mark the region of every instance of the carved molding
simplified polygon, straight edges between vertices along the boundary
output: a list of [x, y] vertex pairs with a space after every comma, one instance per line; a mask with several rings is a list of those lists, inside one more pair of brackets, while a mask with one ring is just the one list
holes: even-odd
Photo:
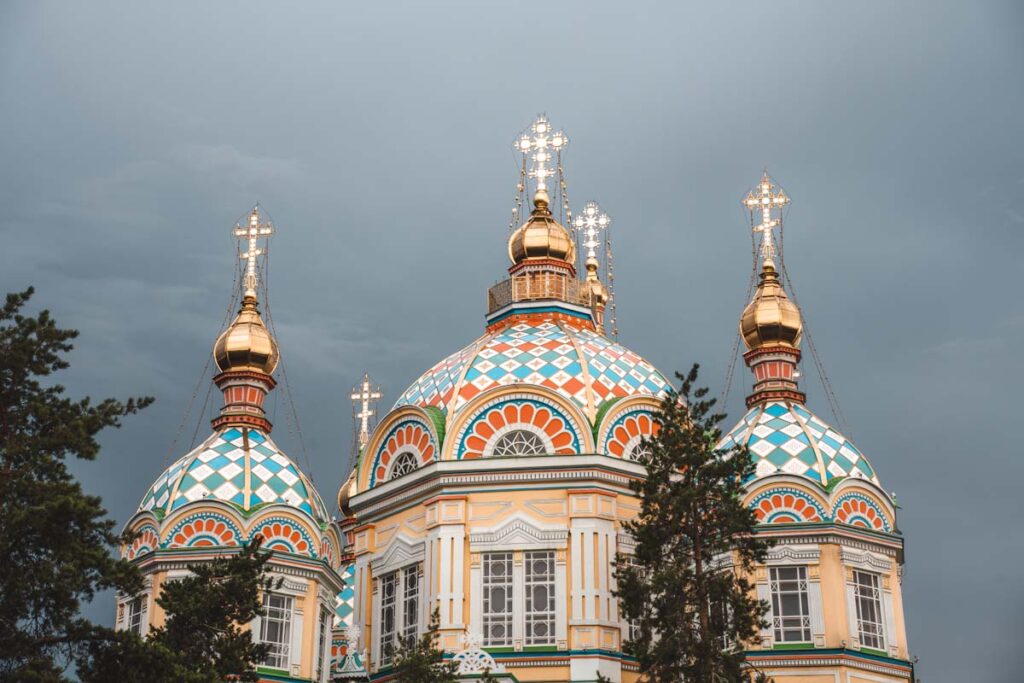
[[520, 514], [513, 517], [495, 528], [470, 532], [470, 552], [486, 552], [492, 550], [566, 549], [568, 540], [568, 528], [546, 527], [537, 524], [532, 520]]

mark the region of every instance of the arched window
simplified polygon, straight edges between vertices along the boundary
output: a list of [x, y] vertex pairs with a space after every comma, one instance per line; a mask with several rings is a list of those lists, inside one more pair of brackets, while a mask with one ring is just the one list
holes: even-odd
[[546, 453], [546, 447], [541, 437], [531, 431], [520, 429], [504, 433], [495, 443], [491, 451], [490, 456], [523, 456], [542, 455]]
[[642, 440], [630, 449], [626, 457], [630, 460], [640, 462], [642, 459], [650, 456], [652, 452], [650, 446], [645, 444]]
[[406, 451], [397, 456], [392, 466], [390, 476], [390, 481], [416, 470], [418, 466], [418, 458], [414, 453]]

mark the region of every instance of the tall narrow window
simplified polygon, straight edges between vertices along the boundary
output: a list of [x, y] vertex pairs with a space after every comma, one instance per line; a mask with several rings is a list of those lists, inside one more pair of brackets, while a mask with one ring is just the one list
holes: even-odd
[[266, 666], [282, 669], [287, 669], [289, 664], [291, 628], [293, 609], [293, 597], [264, 592], [263, 601], [264, 614], [261, 619], [260, 642], [268, 644], [271, 648], [264, 662]]
[[770, 585], [772, 600], [772, 619], [775, 643], [802, 643], [811, 641], [810, 616], [806, 567], [799, 566], [795, 567], [770, 567]]
[[142, 635], [143, 625], [143, 617], [145, 610], [145, 596], [137, 596], [128, 603], [127, 626], [127, 630], [140, 636]]
[[418, 634], [419, 612], [419, 582], [420, 570], [418, 564], [383, 575], [380, 580], [380, 648], [382, 666], [391, 663], [398, 648], [403, 644], [413, 644]]
[[512, 625], [513, 583], [512, 572], [513, 556], [511, 552], [487, 553], [483, 555], [483, 614], [484, 646], [512, 646]]
[[855, 570], [853, 576], [858, 635], [862, 647], [884, 650], [885, 644], [881, 605], [881, 596], [879, 586], [879, 575], [871, 573]]
[[415, 565], [404, 570], [403, 607], [402, 627], [401, 636], [402, 642], [408, 646], [414, 643], [417, 635], [419, 615], [419, 566]]
[[316, 676], [317, 681], [325, 681], [325, 670], [329, 668], [329, 658], [331, 643], [333, 614], [327, 608], [321, 608], [319, 621], [320, 635], [318, 650]]
[[381, 611], [380, 623], [381, 663], [385, 665], [390, 663], [396, 649], [399, 572], [392, 572], [381, 577], [380, 582], [380, 590], [381, 596], [380, 607]]
[[546, 645], [555, 643], [555, 551], [534, 551], [525, 553], [525, 644], [530, 645]]

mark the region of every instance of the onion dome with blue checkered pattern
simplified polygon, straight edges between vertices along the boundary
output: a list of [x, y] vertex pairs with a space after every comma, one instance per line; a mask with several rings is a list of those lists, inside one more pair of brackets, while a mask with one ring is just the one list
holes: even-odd
[[303, 511], [321, 523], [329, 520], [325, 505], [307, 478], [270, 438], [272, 426], [264, 410], [265, 397], [277, 385], [271, 374], [279, 363], [278, 344], [260, 317], [258, 309], [256, 257], [265, 252], [257, 246], [258, 239], [268, 237], [273, 231], [272, 225], [262, 220], [258, 206], [250, 214], [247, 222], [236, 226], [234, 235], [247, 243], [247, 251], [241, 255], [246, 262], [241, 308], [237, 317], [218, 338], [214, 347], [214, 358], [220, 372], [212, 380], [223, 393], [224, 403], [218, 416], [211, 421], [215, 432], [199, 446], [167, 468], [150, 488], [140, 504], [140, 511], [151, 511], [160, 518], [190, 503], [207, 500], [227, 503], [246, 513], [264, 505], [281, 504]]
[[857, 477], [879, 484], [875, 471], [866, 458], [853, 443], [800, 403], [774, 400], [756, 404], [723, 439], [719, 448], [726, 448], [746, 444], [755, 463], [755, 479], [781, 473], [803, 476], [822, 486], [828, 486], [838, 478]]
[[281, 504], [301, 510], [320, 522], [328, 522], [329, 516], [321, 498], [302, 471], [284, 454], [268, 435], [257, 429], [240, 426], [232, 426], [212, 435], [196, 449], [174, 463], [157, 479], [144, 496], [138, 509], [151, 511], [160, 518], [192, 502], [208, 500], [218, 500], [230, 504], [245, 513], [266, 505]]
[[805, 407], [806, 396], [798, 387], [801, 338], [803, 334], [803, 320], [799, 307], [786, 295], [775, 261], [778, 250], [772, 238], [772, 230], [780, 225], [781, 214], [772, 215], [791, 200], [777, 189], [766, 172], [759, 184], [744, 201], [754, 216], [760, 215], [762, 223], [754, 228], [762, 237], [759, 253], [761, 268], [759, 283], [750, 302], [741, 315], [739, 328], [745, 347], [744, 361], [753, 372], [755, 380], [752, 393], [746, 399], [748, 411], [719, 444], [722, 449], [746, 444], [755, 463], [755, 479], [782, 473], [803, 476], [822, 486], [828, 486], [839, 478], [856, 477], [878, 483], [875, 471], [861, 452], [845, 437]]

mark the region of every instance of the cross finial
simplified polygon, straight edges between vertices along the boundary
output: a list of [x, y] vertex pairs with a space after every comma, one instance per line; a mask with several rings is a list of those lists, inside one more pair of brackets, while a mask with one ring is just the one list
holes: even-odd
[[554, 131], [549, 121], [545, 115], [541, 113], [534, 121], [527, 132], [522, 133], [513, 146], [525, 156], [529, 154], [532, 161], [529, 171], [529, 177], [536, 179], [536, 189], [538, 193], [547, 190], [547, 179], [554, 176], [557, 171], [549, 165], [552, 161], [552, 153], [558, 153], [568, 145], [568, 137], [561, 131]]
[[374, 416], [376, 411], [370, 407], [383, 397], [379, 386], [373, 387], [368, 374], [365, 374], [359, 386], [353, 388], [350, 398], [353, 402], [355, 407], [354, 418], [359, 421], [358, 443], [361, 450], [369, 442], [370, 419]]
[[258, 203], [252, 210], [245, 225], [240, 222], [236, 224], [233, 233], [240, 241], [244, 241], [248, 247], [239, 257], [247, 262], [243, 285], [245, 289], [244, 296], [256, 298], [257, 281], [256, 268], [257, 258], [265, 252], [257, 247], [257, 243], [260, 237], [268, 238], [274, 233], [273, 225], [268, 221], [262, 222]]
[[753, 228], [754, 233], [759, 231], [762, 235], [760, 253], [763, 262], [774, 265], [774, 259], [776, 252], [772, 230], [780, 225], [782, 208], [789, 203], [790, 199], [780, 187], [776, 193], [776, 186], [765, 168], [761, 179], [757, 186], [749, 191], [743, 203], [751, 213], [752, 220], [760, 210], [761, 222]]
[[588, 201], [581, 213], [577, 214], [573, 221], [573, 226], [577, 232], [583, 239], [582, 246], [586, 248], [586, 259], [596, 259], [596, 250], [601, 244], [600, 234], [610, 226], [611, 220], [608, 214], [602, 211], [600, 205], [595, 201]]

